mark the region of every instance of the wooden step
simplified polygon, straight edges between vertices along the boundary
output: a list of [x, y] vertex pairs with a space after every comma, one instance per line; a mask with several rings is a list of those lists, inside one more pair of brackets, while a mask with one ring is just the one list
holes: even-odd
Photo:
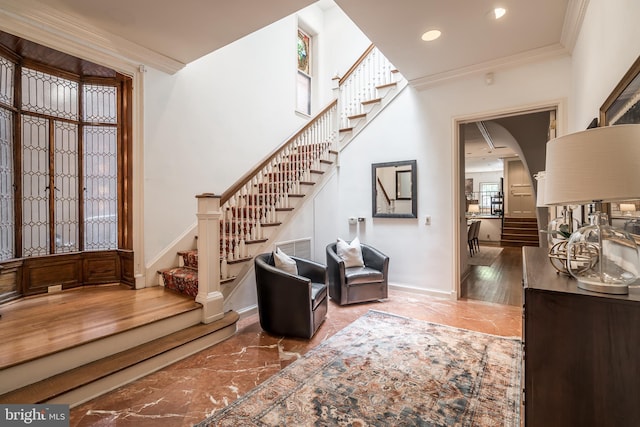
[[363, 101], [360, 103], [364, 106], [379, 103], [382, 101], [382, 98], [376, 98], [374, 99]]
[[157, 272], [162, 276], [165, 288], [193, 298], [197, 297], [198, 291], [198, 270], [192, 267], [176, 267], [159, 271]]
[[539, 230], [536, 228], [524, 228], [508, 227], [504, 227], [503, 229], [503, 233], [513, 234], [534, 235], [538, 236]]
[[353, 115], [346, 117], [350, 120], [355, 120], [363, 118], [364, 118], [368, 115], [365, 113], [362, 113]]
[[158, 286], [136, 290], [120, 285], [88, 286], [16, 301], [2, 307], [3, 314], [0, 341], [0, 395], [131, 348], [200, 323], [202, 319], [202, 304]]
[[[116, 376], [125, 377], [127, 370], [140, 371], [143, 364], [147, 366], [145, 370], [147, 374], [216, 343], [235, 333], [235, 325], [239, 318], [236, 312], [231, 311], [226, 313], [222, 319], [208, 324], [198, 324], [87, 364], [4, 394], [0, 396], [0, 402], [5, 404], [9, 403], [32, 404], [51, 402], [58, 402], [77, 405], [88, 398], [72, 399], [69, 397], [89, 394], [92, 398], [98, 395], [95, 390], [108, 386], [103, 392], [114, 388], [110, 382], [125, 384]], [[187, 353], [176, 359], [181, 346]], [[229, 328], [233, 329], [223, 334], [218, 333]], [[136, 376], [141, 375], [137, 371]]]
[[511, 240], [501, 240], [500, 245], [504, 247], [520, 247], [527, 246], [538, 247], [539, 243], [535, 242], [531, 242]]
[[511, 240], [530, 241], [538, 241], [538, 235], [531, 235], [517, 234], [503, 233], [501, 239], [504, 240]]

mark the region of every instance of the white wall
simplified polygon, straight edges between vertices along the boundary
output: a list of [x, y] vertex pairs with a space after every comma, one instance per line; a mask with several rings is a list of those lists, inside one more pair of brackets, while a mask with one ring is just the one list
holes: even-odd
[[[457, 228], [461, 221], [454, 199], [459, 183], [454, 161], [457, 157], [457, 143], [453, 128], [456, 118], [496, 111], [523, 108], [569, 96], [570, 58], [563, 58], [495, 73], [495, 83], [487, 87], [481, 75], [418, 92], [409, 87], [342, 152], [338, 180], [337, 205], [326, 210], [326, 216], [334, 213], [338, 226], [339, 237], [352, 238], [358, 231], [362, 241], [372, 244], [390, 256], [390, 281], [396, 285], [409, 287], [434, 295], [450, 296], [454, 294], [456, 281], [455, 273], [458, 256], [456, 250]], [[418, 191], [418, 219], [371, 218], [371, 186], [370, 169], [372, 163], [417, 159]], [[365, 225], [358, 230], [349, 227], [346, 219], [350, 216], [363, 216], [367, 218]], [[432, 216], [432, 226], [425, 225], [426, 215]], [[328, 234], [326, 240], [334, 238]]]
[[[559, 117], [561, 130], [583, 129], [597, 113], [600, 106], [638, 54], [639, 47], [628, 41], [638, 39], [640, 30], [634, 26], [633, 16], [640, 16], [640, 4], [625, 0], [600, 0], [591, 0], [584, 26], [572, 58], [565, 57], [494, 72], [494, 85], [486, 86], [482, 74], [419, 91], [408, 88], [342, 152], [338, 173], [314, 199], [313, 209], [307, 210], [301, 218], [313, 217], [312, 224], [302, 218], [284, 232], [290, 238], [307, 237], [310, 231], [314, 236], [314, 259], [323, 260], [322, 248], [337, 237], [351, 238], [356, 235], [390, 255], [390, 279], [393, 284], [410, 287], [426, 293], [447, 296], [455, 294], [460, 226], [463, 220], [455, 198], [459, 191], [458, 150], [454, 123], [458, 119], [516, 110], [562, 101], [569, 117]], [[176, 126], [181, 127], [173, 135], [188, 135], [180, 141], [220, 147], [217, 135], [225, 136], [225, 143], [238, 141], [239, 147], [232, 145], [217, 159], [215, 147], [206, 162], [212, 164], [207, 171], [216, 186], [196, 190], [187, 177], [179, 177], [180, 184], [168, 184], [166, 169], [153, 165], [153, 173], [149, 173], [147, 186], [159, 191], [170, 185], [172, 195], [189, 194], [181, 199], [188, 203], [198, 191], [221, 191], [233, 181], [234, 172], [243, 173], [243, 163], [256, 163], [238, 155], [249, 146], [259, 148], [258, 144], [235, 134], [227, 127], [208, 136], [217, 114], [205, 113], [207, 123], [190, 123], [197, 131], [174, 120], [171, 126], [160, 123], [172, 115], [163, 113], [163, 105], [156, 105], [147, 126], [154, 138], [148, 138], [148, 162], [154, 162], [162, 150], [175, 149], [175, 138], [165, 136]], [[417, 159], [418, 191], [418, 219], [371, 218], [371, 163]], [[158, 93], [157, 100], [173, 105], [174, 87], [180, 83], [179, 79], [161, 77], [150, 86]], [[208, 108], [219, 109], [225, 121], [232, 120], [243, 109], [253, 112], [232, 93], [225, 100], [229, 107], [213, 105]], [[340, 51], [336, 46], [350, 38], [325, 35], [322, 40], [322, 52], [335, 59]], [[208, 58], [220, 74], [228, 74], [229, 61], [240, 60], [246, 53], [245, 49], [223, 58]], [[288, 106], [280, 105], [287, 96], [274, 97], [276, 109], [283, 115], [276, 120], [285, 127], [294, 127], [296, 116], [290, 117]], [[254, 118], [262, 132], [272, 127], [275, 118]], [[332, 22], [325, 13], [323, 25], [327, 28], [348, 27], [343, 21]], [[348, 216], [363, 216], [367, 220], [357, 227], [348, 225]], [[147, 203], [147, 218], [152, 219], [155, 209], [161, 209], [164, 203]], [[154, 223], [145, 233], [149, 240], [161, 226]], [[366, 44], [359, 38], [351, 49], [358, 54]], [[332, 66], [324, 72], [331, 75], [336, 68], [342, 73], [347, 67]], [[426, 215], [432, 216], [432, 226], [424, 225]], [[171, 109], [183, 120], [188, 120], [172, 105]], [[269, 34], [285, 30], [278, 26], [269, 30]], [[181, 225], [191, 222], [191, 218], [180, 218]], [[259, 87], [269, 99], [269, 88]], [[276, 90], [281, 94], [288, 89], [284, 85]], [[235, 165], [233, 170], [225, 170], [227, 164]], [[248, 123], [243, 115], [239, 122]]]
[[[330, 26], [346, 37], [353, 37], [354, 42], [346, 42], [335, 35], [325, 37], [324, 14], [318, 6], [310, 6], [296, 15], [292, 15], [218, 50], [192, 63], [172, 76], [149, 68], [145, 78], [145, 262], [155, 259], [170, 243], [195, 223], [196, 195], [205, 192], [220, 194], [302, 126], [309, 119], [295, 112], [295, 94], [296, 62], [295, 51], [298, 22], [315, 35], [317, 57], [315, 70], [314, 113], [327, 105], [332, 97], [330, 77], [336, 69], [346, 70], [369, 44], [356, 27], [347, 30], [346, 18], [337, 7], [327, 12], [331, 17]], [[351, 56], [348, 63], [346, 58], [334, 56], [338, 42]]]
[[640, 54], [640, 26], [637, 21], [640, 16], [640, 2], [636, 0], [590, 0], [589, 5], [580, 34], [573, 52], [572, 83], [573, 100], [569, 113], [569, 132], [583, 130], [594, 117], [598, 117], [600, 107], [630, 67]]

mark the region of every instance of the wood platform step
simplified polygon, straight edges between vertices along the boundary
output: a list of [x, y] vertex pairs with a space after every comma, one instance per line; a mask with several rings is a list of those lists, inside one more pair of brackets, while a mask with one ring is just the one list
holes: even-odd
[[[122, 379], [108, 378], [120, 373], [120, 377], [126, 376], [125, 370], [129, 369], [136, 372], [135, 376], [139, 378], [142, 364], [146, 364], [145, 375], [212, 345], [235, 333], [235, 325], [240, 317], [235, 311], [226, 312], [222, 319], [208, 324], [198, 324], [90, 363], [7, 393], [0, 396], [0, 403], [66, 403], [73, 406], [96, 396], [96, 388], [100, 389], [109, 384], [107, 389], [102, 390], [102, 394], [114, 388], [112, 382], [123, 384]], [[216, 333], [230, 328], [234, 330], [221, 335]], [[184, 347], [185, 352], [178, 351], [179, 347]], [[77, 399], [82, 394], [86, 395], [84, 399]], [[184, 353], [180, 358], [178, 353]], [[97, 383], [102, 382], [102, 386]]]
[[501, 245], [504, 246], [516, 247], [529, 246], [539, 246], [539, 233], [537, 219], [533, 218], [505, 217], [503, 224], [503, 229], [501, 237]]

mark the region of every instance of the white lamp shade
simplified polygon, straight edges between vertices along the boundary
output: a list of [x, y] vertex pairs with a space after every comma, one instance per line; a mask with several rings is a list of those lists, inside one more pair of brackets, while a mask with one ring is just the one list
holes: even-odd
[[620, 211], [623, 212], [635, 212], [636, 210], [635, 204], [629, 203], [621, 203], [620, 206]]
[[546, 148], [546, 171], [545, 204], [550, 205], [584, 204], [596, 201], [612, 201], [640, 199], [640, 124], [629, 124], [595, 128], [566, 135], [549, 141]]
[[536, 205], [538, 207], [546, 207], [545, 200], [546, 173], [545, 171], [540, 171], [536, 176], [537, 182]]
[[480, 212], [479, 205], [477, 204], [470, 204], [468, 208], [468, 212], [471, 213], [478, 213]]

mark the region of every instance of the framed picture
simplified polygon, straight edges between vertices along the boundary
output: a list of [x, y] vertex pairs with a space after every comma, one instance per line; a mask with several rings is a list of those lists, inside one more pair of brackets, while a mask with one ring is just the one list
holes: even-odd
[[[624, 124], [636, 124], [640, 123], [640, 56], [633, 64], [600, 108], [600, 126], [606, 126]], [[610, 203], [609, 214], [612, 219], [624, 220], [624, 229], [633, 234], [640, 234], [640, 221], [638, 209], [638, 205], [636, 201], [623, 201], [615, 203]]]
[[473, 178], [465, 178], [465, 195], [469, 197], [466, 198], [472, 197], [473, 193]]
[[627, 72], [600, 108], [600, 126], [604, 126], [620, 124], [629, 124], [640, 123], [640, 56]]

